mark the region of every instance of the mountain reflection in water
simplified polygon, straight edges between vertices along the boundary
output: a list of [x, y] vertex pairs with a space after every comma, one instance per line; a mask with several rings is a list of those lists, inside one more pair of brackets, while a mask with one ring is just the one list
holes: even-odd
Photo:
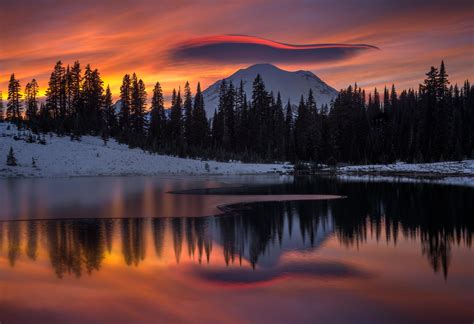
[[[138, 266], [147, 257], [161, 258], [171, 253], [164, 253], [164, 249], [172, 249], [174, 260], [178, 265], [182, 258], [189, 258], [198, 263], [208, 262], [213, 255], [213, 245], [222, 246], [223, 252], [221, 261], [227, 265], [237, 263], [241, 266], [244, 259], [253, 268], [268, 268], [277, 265], [282, 252], [294, 250], [317, 249], [329, 236], [334, 235], [340, 243], [348, 247], [363, 245], [369, 238], [396, 245], [399, 240], [413, 240], [419, 242], [421, 251], [435, 272], [441, 271], [446, 278], [451, 261], [451, 245], [463, 245], [471, 248], [473, 233], [472, 221], [462, 215], [452, 215], [448, 217], [436, 217], [437, 213], [429, 213], [418, 210], [414, 199], [407, 196], [398, 198], [404, 203], [393, 204], [381, 200], [376, 204], [367, 206], [359, 201], [349, 200], [328, 201], [272, 202], [235, 205], [233, 214], [213, 217], [171, 218], [135, 218], [113, 219], [108, 218], [52, 220], [10, 221], [0, 223], [0, 253], [7, 253], [10, 265], [14, 266], [23, 253], [29, 260], [35, 261], [39, 255], [47, 255], [58, 278], [70, 273], [78, 276], [100, 270], [102, 263], [115, 249], [119, 249], [127, 266]], [[444, 210], [438, 210], [442, 216]]]
[[[241, 178], [242, 187], [235, 187], [232, 179], [224, 188], [218, 179], [196, 180], [130, 177], [126, 178], [30, 179], [0, 182], [0, 321], [5, 323], [98, 322], [225, 322], [312, 323], [316, 321], [333, 323], [468, 322], [473, 319], [474, 261], [472, 243], [474, 232], [474, 192], [473, 188], [414, 183], [353, 183], [332, 178], [309, 177], [293, 178]], [[301, 195], [342, 195], [348, 198], [331, 200], [238, 203], [256, 195]], [[216, 214], [215, 206], [232, 203], [221, 216], [195, 217]]]

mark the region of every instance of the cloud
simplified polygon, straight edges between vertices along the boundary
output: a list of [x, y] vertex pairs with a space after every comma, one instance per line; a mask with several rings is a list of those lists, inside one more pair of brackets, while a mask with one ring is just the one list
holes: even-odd
[[310, 262], [302, 261], [296, 261], [289, 264], [283, 264], [276, 268], [258, 268], [257, 270], [249, 268], [230, 268], [211, 270], [200, 267], [193, 268], [193, 275], [212, 284], [225, 286], [226, 285], [251, 286], [260, 285], [271, 282], [282, 280], [291, 277], [331, 278], [366, 278], [373, 275], [369, 273], [347, 264], [338, 262], [332, 262], [314, 261]]
[[227, 63], [252, 63], [261, 62], [284, 63], [307, 63], [337, 61], [352, 57], [363, 51], [374, 50], [379, 50], [376, 46], [364, 44], [312, 44], [296, 45], [283, 43], [256, 37], [243, 35], [219, 35], [217, 36], [202, 37], [185, 41], [177, 44], [170, 52], [173, 59], [183, 61], [197, 61]]

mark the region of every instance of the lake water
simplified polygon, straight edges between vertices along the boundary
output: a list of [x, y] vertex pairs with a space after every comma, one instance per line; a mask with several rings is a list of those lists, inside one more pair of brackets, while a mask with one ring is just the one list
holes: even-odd
[[396, 323], [417, 322], [472, 323], [474, 319], [474, 252], [472, 246], [474, 231], [474, 188], [398, 182], [352, 182], [323, 177], [242, 176], [238, 177], [122, 177], [51, 179], [0, 179], [0, 323], [81, 322], [209, 322], [328, 323]]

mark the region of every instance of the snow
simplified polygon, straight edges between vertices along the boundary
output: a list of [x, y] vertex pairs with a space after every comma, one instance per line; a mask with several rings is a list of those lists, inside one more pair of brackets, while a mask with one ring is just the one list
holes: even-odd
[[426, 183], [433, 184], [448, 185], [470, 187], [474, 187], [474, 177], [470, 176], [450, 176], [444, 177], [434, 178], [399, 176], [383, 176], [367, 174], [363, 175], [349, 175], [345, 174], [343, 175], [339, 175], [336, 177], [340, 180], [347, 182], [353, 182], [376, 183], [384, 182], [399, 183]]
[[[16, 127], [6, 123], [0, 123], [0, 177], [61, 177], [84, 176], [143, 175], [176, 174], [184, 175], [249, 174], [259, 174], [283, 172], [291, 171], [292, 167], [287, 164], [251, 164], [236, 162], [229, 163], [188, 159], [148, 153], [140, 149], [129, 149], [127, 145], [120, 144], [114, 140], [110, 139], [105, 147], [101, 138], [89, 136], [83, 136], [81, 141], [71, 141], [68, 136], [60, 137], [53, 135], [46, 135], [46, 145], [25, 142], [26, 135], [21, 136], [22, 139], [15, 140], [13, 136], [18, 134]], [[12, 147], [18, 164], [17, 166], [6, 166], [6, 158], [10, 147]], [[32, 157], [36, 160], [36, 168], [32, 167]], [[10, 125], [10, 130], [6, 129]]]
[[380, 165], [347, 166], [338, 168], [336, 172], [345, 174], [358, 173], [381, 173], [400, 174], [407, 173], [425, 175], [429, 174], [434, 175], [455, 175], [474, 176], [474, 160], [463, 160], [465, 161], [453, 162], [445, 162], [429, 163], [411, 164], [400, 162], [392, 164]]
[[[291, 72], [282, 70], [275, 66], [270, 64], [255, 64], [245, 69], [241, 69], [225, 79], [228, 82], [232, 81], [233, 85], [236, 87], [240, 86], [241, 79], [244, 84], [244, 89], [247, 95], [247, 99], [251, 100], [253, 81], [259, 73], [265, 84], [267, 91], [273, 91], [275, 97], [279, 91], [285, 106], [289, 99], [294, 106], [298, 105], [302, 94], [307, 97], [310, 88], [312, 90], [318, 107], [324, 104], [328, 104], [337, 96], [338, 92], [333, 88], [328, 85], [310, 71], [299, 71]], [[204, 91], [203, 94], [206, 112], [208, 118], [212, 118], [218, 106], [218, 98], [221, 80], [219, 80]]]
[[[46, 136], [46, 145], [25, 142], [28, 131], [18, 132], [15, 126], [8, 123], [0, 123], [0, 178], [11, 177], [59, 177], [92, 176], [147, 175], [243, 175], [290, 173], [294, 168], [289, 164], [258, 164], [235, 162], [226, 163], [222, 162], [188, 159], [148, 153], [140, 149], [129, 149], [127, 145], [119, 144], [114, 140], [110, 139], [105, 147], [101, 138], [89, 136], [83, 136], [81, 141], [71, 141], [68, 136], [61, 137], [51, 134]], [[469, 186], [474, 186], [474, 159], [458, 162], [445, 162], [422, 164], [413, 164], [399, 163], [384, 165], [351, 166], [341, 167], [336, 170], [339, 178], [351, 181], [364, 181], [369, 182], [378, 181], [423, 182]], [[6, 159], [11, 146], [17, 160], [18, 166], [6, 166]], [[32, 158], [36, 159], [36, 167], [32, 167]], [[15, 140], [14, 136], [20, 133], [20, 139]]]

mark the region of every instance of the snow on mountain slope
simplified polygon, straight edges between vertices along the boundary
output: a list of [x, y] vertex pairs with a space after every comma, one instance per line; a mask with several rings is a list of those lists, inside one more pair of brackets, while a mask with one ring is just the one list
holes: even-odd
[[[237, 87], [242, 79], [247, 97], [250, 100], [252, 92], [252, 85], [256, 76], [260, 74], [265, 84], [267, 91], [272, 91], [275, 95], [280, 92], [284, 105], [289, 99], [293, 105], [297, 105], [302, 94], [306, 97], [310, 89], [312, 89], [318, 107], [324, 104], [328, 104], [337, 96], [338, 92], [323, 81], [310, 71], [299, 71], [291, 72], [283, 70], [271, 64], [255, 64], [245, 69], [241, 69], [236, 72], [224, 80], [232, 83]], [[219, 80], [208, 88], [203, 92], [205, 107], [208, 118], [212, 117], [218, 105], [218, 98], [220, 85], [223, 80]]]
[[[126, 145], [120, 144], [114, 140], [110, 140], [105, 147], [101, 138], [89, 136], [83, 136], [81, 141], [71, 141], [69, 137], [60, 137], [53, 135], [46, 135], [46, 145], [25, 142], [27, 132], [20, 132], [20, 136], [16, 141], [13, 137], [19, 133], [15, 126], [8, 123], [0, 123], [0, 178], [9, 177], [59, 177], [113, 175], [144, 175], [177, 174], [185, 175], [198, 174], [257, 174], [279, 172], [287, 172], [293, 168], [289, 165], [283, 164], [257, 164], [234, 162], [229, 163], [188, 159], [148, 153], [138, 149], [131, 149]], [[6, 166], [6, 160], [10, 147], [12, 147], [18, 164], [17, 166]], [[35, 161], [36, 167], [31, 166], [33, 157]]]

